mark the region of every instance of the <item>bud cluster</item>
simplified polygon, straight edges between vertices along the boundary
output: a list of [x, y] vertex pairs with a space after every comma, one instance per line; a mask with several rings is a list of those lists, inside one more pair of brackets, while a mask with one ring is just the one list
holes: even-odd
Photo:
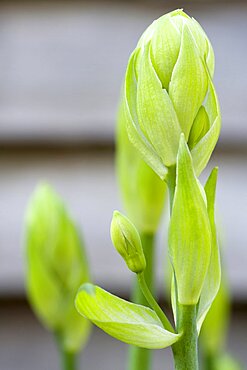
[[198, 23], [181, 10], [177, 10], [165, 15], [152, 23], [142, 36], [139, 41], [129, 60], [125, 80], [125, 108], [126, 122], [129, 138], [140, 152], [145, 160], [161, 178], [165, 178], [168, 168], [175, 164], [178, 150], [180, 135], [183, 133], [191, 151], [196, 173], [200, 174], [206, 165], [217, 142], [219, 136], [221, 121], [218, 102], [212, 81], [214, 70], [214, 53], [208, 38]]

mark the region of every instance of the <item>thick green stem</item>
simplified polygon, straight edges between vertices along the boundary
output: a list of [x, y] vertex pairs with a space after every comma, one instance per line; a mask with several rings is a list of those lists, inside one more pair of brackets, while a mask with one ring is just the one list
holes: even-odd
[[76, 358], [74, 353], [63, 351], [61, 351], [62, 369], [65, 370], [76, 370]]
[[[153, 292], [154, 281], [155, 279], [153, 270], [154, 260], [154, 242], [155, 238], [153, 233], [142, 233], [141, 237], [143, 249], [145, 255], [147, 266], [145, 270], [145, 278], [149, 289]], [[128, 370], [149, 370], [151, 365], [151, 350], [141, 348], [134, 346], [130, 346], [129, 351]], [[144, 305], [149, 305], [146, 300], [139, 286], [138, 279], [136, 278], [134, 283], [134, 287], [132, 295], [132, 301], [139, 304]]]
[[76, 354], [72, 352], [65, 350], [61, 342], [61, 336], [59, 332], [55, 334], [56, 342], [57, 340], [58, 350], [60, 354], [61, 368], [61, 370], [75, 370], [77, 369], [76, 362]]
[[199, 370], [198, 359], [198, 339], [196, 321], [196, 305], [179, 305], [178, 313], [179, 312], [178, 318], [177, 331], [183, 334], [180, 340], [172, 346], [173, 353], [175, 364], [175, 370]]

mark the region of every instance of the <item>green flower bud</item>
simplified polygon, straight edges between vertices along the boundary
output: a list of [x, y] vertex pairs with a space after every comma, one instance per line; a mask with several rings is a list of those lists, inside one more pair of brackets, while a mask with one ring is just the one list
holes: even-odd
[[219, 136], [221, 121], [219, 105], [212, 81], [214, 69], [214, 56], [212, 47], [206, 35], [198, 23], [187, 15], [180, 9], [167, 14], [153, 22], [143, 34], [129, 60], [125, 80], [125, 106], [126, 124], [129, 138], [142, 155], [144, 159], [163, 180], [166, 176], [167, 168], [175, 164], [179, 143], [180, 134], [183, 132], [192, 154], [196, 174], [199, 175], [206, 165], [217, 142]]
[[124, 205], [128, 215], [141, 233], [155, 233], [158, 227], [163, 209], [167, 190], [165, 182], [161, 180], [153, 170], [145, 163], [136, 149], [130, 142], [127, 133], [125, 120], [123, 98], [121, 102], [118, 115], [116, 156], [117, 158], [117, 171], [121, 193]]
[[89, 280], [89, 275], [88, 266], [82, 241], [76, 228], [61, 200], [49, 185], [43, 183], [36, 190], [31, 199], [27, 210], [26, 225], [26, 247], [27, 261], [26, 268], [27, 272], [26, 276], [27, 292], [30, 303], [33, 309], [43, 324], [53, 332], [59, 339], [60, 344], [65, 351], [72, 352], [76, 352], [85, 344], [88, 337], [90, 326], [89, 322], [78, 314], [74, 306], [74, 299], [79, 286], [83, 283]]
[[138, 232], [136, 228], [129, 219], [117, 211], [114, 211], [112, 220], [111, 225], [111, 237], [113, 244], [118, 252], [122, 256], [130, 270], [135, 273], [140, 273], [144, 271], [146, 267], [146, 262], [145, 257], [143, 252], [141, 240]]

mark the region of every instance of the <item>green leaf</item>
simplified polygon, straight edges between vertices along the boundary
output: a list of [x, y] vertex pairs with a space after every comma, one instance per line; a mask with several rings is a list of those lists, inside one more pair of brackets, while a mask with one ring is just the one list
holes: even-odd
[[177, 162], [176, 185], [169, 230], [169, 252], [175, 275], [177, 284], [178, 302], [185, 305], [190, 305], [197, 304], [199, 299], [209, 264], [211, 252], [211, 230], [204, 195], [204, 191], [195, 175], [192, 163], [192, 159], [183, 134], [181, 136]]
[[137, 84], [135, 74], [135, 70], [134, 65], [136, 54], [139, 50], [135, 50], [130, 57], [128, 64], [125, 78], [124, 95], [125, 104], [124, 107], [124, 111], [128, 136], [131, 142], [139, 152], [144, 160], [158, 175], [162, 180], [166, 177], [167, 169], [163, 163], [160, 157], [156, 152], [151, 144], [145, 136], [140, 127], [138, 122], [136, 110], [136, 94]]
[[177, 62], [173, 71], [169, 88], [169, 95], [172, 101], [179, 120], [182, 131], [185, 135], [186, 141], [188, 140], [190, 130], [197, 113], [204, 100], [207, 91], [208, 79], [204, 64], [201, 59], [198, 48], [190, 31], [187, 25], [185, 23], [183, 30], [180, 51]]
[[193, 160], [194, 168], [198, 177], [200, 174], [206, 166], [209, 160], [218, 140], [220, 132], [221, 126], [221, 117], [218, 99], [216, 93], [214, 86], [210, 77], [209, 73], [208, 71], [209, 83], [209, 89], [207, 99], [205, 106], [206, 111], [209, 118], [210, 128], [206, 134], [202, 138], [195, 146], [192, 150], [191, 153]]
[[145, 348], [154, 349], [164, 348], [169, 346], [179, 340], [180, 334], [174, 334], [164, 329], [158, 317], [154, 311], [146, 307], [131, 303], [115, 296], [98, 287], [91, 284], [83, 284], [76, 297], [75, 303], [78, 312], [87, 318], [104, 331], [115, 338], [124, 342]]
[[197, 321], [198, 332], [200, 332], [200, 329], [203, 322], [211, 305], [215, 298], [219, 289], [221, 280], [221, 273], [220, 256], [218, 244], [217, 240], [217, 236], [215, 223], [214, 210], [216, 188], [218, 169], [214, 168], [211, 173], [209, 177], [205, 186], [205, 191], [207, 199], [207, 208], [211, 227], [212, 239], [211, 250], [211, 254], [210, 261], [206, 277], [204, 283], [202, 291], [198, 308]]
[[145, 48], [142, 56], [140, 68], [137, 85], [137, 111], [139, 123], [144, 133], [152, 144], [165, 165], [168, 166], [172, 165], [176, 162], [176, 158], [181, 130], [179, 124], [175, 110], [166, 89], [162, 89], [162, 85], [156, 73], [151, 61], [150, 52], [150, 42]]

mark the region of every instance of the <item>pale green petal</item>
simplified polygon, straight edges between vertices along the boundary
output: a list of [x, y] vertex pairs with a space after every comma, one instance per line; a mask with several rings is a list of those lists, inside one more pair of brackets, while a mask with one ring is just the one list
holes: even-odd
[[209, 177], [205, 186], [205, 191], [207, 198], [207, 208], [211, 227], [212, 237], [211, 253], [210, 262], [206, 277], [204, 283], [202, 291], [198, 308], [197, 322], [198, 332], [199, 332], [204, 319], [210, 307], [216, 296], [219, 289], [221, 278], [220, 254], [217, 240], [217, 236], [215, 222], [214, 211], [215, 197], [217, 178], [218, 169], [214, 168], [211, 173]]
[[210, 126], [209, 118], [204, 106], [201, 106], [197, 114], [192, 126], [189, 137], [188, 143], [190, 150], [194, 147], [207, 132], [209, 130]]
[[126, 124], [127, 131], [129, 139], [142, 156], [144, 161], [156, 172], [161, 179], [164, 179], [167, 173], [167, 170], [161, 159], [158, 155], [141, 130], [136, 115], [136, 83], [134, 71], [135, 50], [130, 57], [126, 73], [125, 82], [124, 94], [125, 102], [125, 109], [124, 109]]
[[213, 49], [209, 40], [205, 32], [199, 23], [193, 18], [191, 18], [189, 22], [187, 24], [191, 31], [196, 42], [197, 46], [200, 51], [201, 59], [202, 57], [205, 61], [209, 70], [211, 77], [212, 78], [213, 78], [214, 72], [214, 68], [215, 64], [214, 55]]
[[210, 128], [206, 134], [202, 138], [195, 146], [192, 150], [191, 153], [193, 160], [194, 168], [198, 177], [206, 166], [209, 160], [218, 140], [220, 132], [221, 126], [221, 117], [219, 105], [217, 96], [212, 82], [209, 78], [209, 88], [207, 100], [205, 104], [205, 108], [207, 112], [209, 119], [210, 124]]
[[188, 140], [190, 130], [197, 113], [204, 100], [207, 90], [208, 79], [204, 64], [202, 60], [195, 42], [187, 25], [185, 24], [183, 28], [182, 40], [178, 59], [173, 71], [171, 81], [169, 87], [169, 93], [179, 120], [182, 131], [185, 135], [186, 141]]
[[177, 162], [176, 185], [170, 223], [169, 230], [169, 252], [171, 260], [175, 273], [178, 292], [178, 299], [179, 303], [186, 305], [196, 304], [199, 299], [209, 264], [211, 251], [211, 230], [205, 201], [202, 194], [202, 190], [195, 175], [192, 163], [192, 159], [183, 135], [181, 137]]
[[162, 89], [162, 85], [153, 67], [150, 57], [150, 43], [145, 48], [142, 58], [139, 74], [137, 88], [137, 111], [139, 123], [143, 132], [152, 144], [165, 165], [169, 166], [174, 164], [176, 160], [176, 155], [178, 148], [179, 139], [181, 131], [175, 110], [166, 90]]
[[107, 333], [115, 338], [124, 342], [145, 348], [154, 349], [164, 348], [169, 346], [179, 340], [180, 336], [179, 334], [174, 334], [164, 329], [159, 319], [154, 311], [146, 307], [131, 303], [115, 296], [96, 286], [89, 284], [84, 284], [80, 289], [76, 298], [76, 307], [79, 313], [86, 317]]
[[170, 16], [165, 19], [162, 17], [157, 21], [156, 26], [155, 32], [153, 34], [151, 44], [151, 57], [153, 65], [157, 74], [158, 75], [164, 89], [168, 90], [169, 85], [172, 74], [173, 69], [178, 58], [181, 40], [181, 34], [177, 28], [172, 21]]
[[140, 232], [155, 233], [158, 227], [163, 209], [166, 193], [166, 184], [158, 176], [143, 160], [138, 151], [129, 140], [126, 129], [126, 123], [124, 113], [124, 106], [122, 98], [121, 100], [118, 113], [117, 135], [116, 156], [117, 166], [116, 166], [121, 193], [123, 200], [124, 206], [130, 218]]

